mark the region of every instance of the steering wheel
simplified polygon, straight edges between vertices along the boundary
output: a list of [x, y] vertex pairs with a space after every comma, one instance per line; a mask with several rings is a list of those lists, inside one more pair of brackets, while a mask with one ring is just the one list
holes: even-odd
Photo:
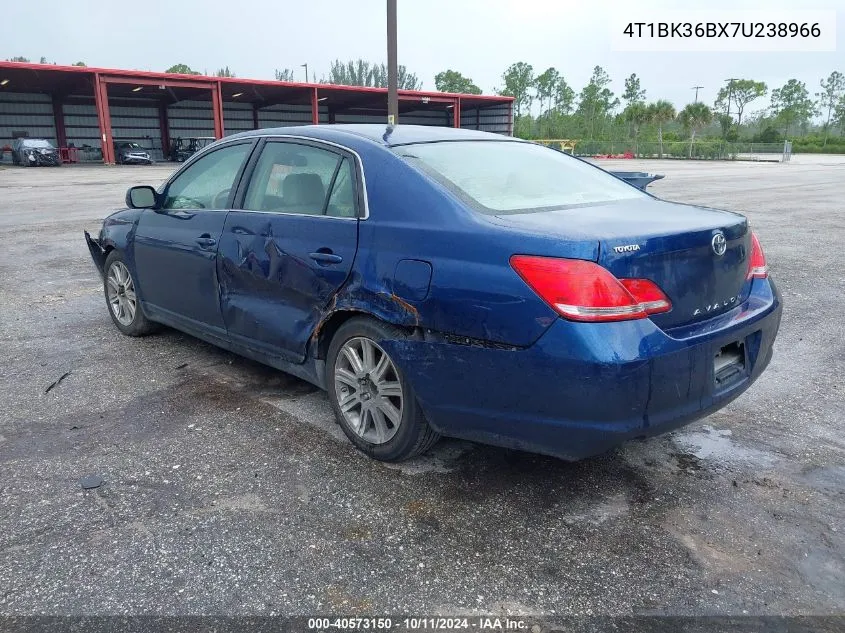
[[231, 188], [226, 188], [215, 195], [212, 201], [212, 209], [224, 209], [226, 208], [229, 196], [230, 196]]

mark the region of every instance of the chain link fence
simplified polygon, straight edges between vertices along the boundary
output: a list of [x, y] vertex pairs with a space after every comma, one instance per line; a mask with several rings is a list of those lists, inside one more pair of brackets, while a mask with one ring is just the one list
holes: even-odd
[[[769, 143], [734, 142], [703, 140], [692, 143], [688, 141], [664, 141], [662, 148], [658, 142], [640, 142], [636, 144], [631, 142], [578, 140], [574, 152], [577, 156], [622, 156], [627, 154], [635, 158], [656, 158], [714, 160], [741, 160], [787, 162], [791, 156], [791, 142]], [[560, 149], [554, 142], [540, 140], [539, 142]]]

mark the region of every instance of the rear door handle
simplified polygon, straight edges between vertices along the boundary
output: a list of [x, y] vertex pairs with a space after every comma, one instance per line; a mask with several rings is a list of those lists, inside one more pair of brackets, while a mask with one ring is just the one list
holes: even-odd
[[196, 243], [202, 247], [210, 247], [216, 245], [217, 240], [208, 236], [202, 236], [195, 239]]
[[315, 261], [321, 264], [337, 264], [342, 262], [343, 258], [340, 256], [330, 252], [325, 252], [317, 251], [309, 254], [309, 257]]

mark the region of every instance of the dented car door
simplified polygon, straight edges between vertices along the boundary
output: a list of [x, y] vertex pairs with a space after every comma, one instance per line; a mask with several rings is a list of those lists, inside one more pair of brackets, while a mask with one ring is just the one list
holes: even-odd
[[252, 160], [232, 211], [227, 216], [220, 242], [218, 266], [222, 315], [231, 340], [297, 363], [304, 359], [308, 340], [333, 297], [349, 276], [357, 250], [359, 212], [362, 208], [357, 164], [353, 155], [339, 148], [303, 140], [268, 139]]

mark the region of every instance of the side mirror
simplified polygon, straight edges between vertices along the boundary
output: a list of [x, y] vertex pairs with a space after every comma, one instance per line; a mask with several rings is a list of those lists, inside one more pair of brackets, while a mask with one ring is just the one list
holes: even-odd
[[155, 189], [150, 186], [135, 186], [128, 189], [126, 196], [126, 203], [128, 207], [138, 209], [154, 209], [157, 205], [157, 195]]

